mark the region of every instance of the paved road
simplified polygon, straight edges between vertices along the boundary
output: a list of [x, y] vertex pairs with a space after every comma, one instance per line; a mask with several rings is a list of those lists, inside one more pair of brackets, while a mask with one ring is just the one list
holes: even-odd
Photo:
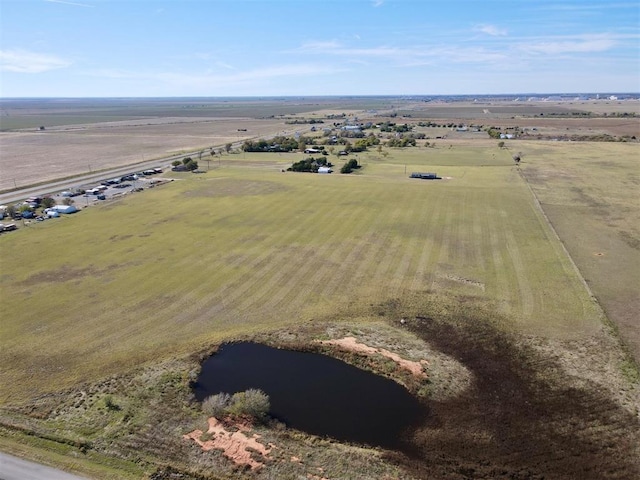
[[0, 452], [0, 480], [87, 480], [83, 477], [79, 477], [57, 469], [31, 462]]
[[[65, 190], [90, 184], [99, 184], [100, 181], [151, 168], [158, 167], [168, 168], [174, 160], [181, 160], [187, 156], [190, 156], [195, 159], [199, 159], [199, 150], [194, 152], [172, 155], [162, 158], [114, 168], [99, 172], [89, 173], [76, 176], [74, 178], [63, 180], [54, 180], [38, 186], [24, 186], [10, 192], [0, 193], [0, 205], [10, 204], [27, 198], [31, 196], [40, 196], [52, 194]], [[213, 162], [220, 161], [210, 157], [207, 149], [203, 149], [204, 153], [199, 165], [202, 169], [207, 160]], [[232, 148], [237, 149], [241, 147], [245, 140], [259, 138], [257, 137], [247, 137], [232, 143]], [[285, 135], [293, 134], [295, 130], [289, 132], [285, 131], [272, 135], [259, 137], [268, 140], [274, 136], [279, 135]]]
[[182, 159], [185, 155], [180, 155], [138, 164], [115, 168], [97, 173], [86, 174], [77, 176], [72, 179], [60, 180], [53, 180], [42, 185], [25, 187], [13, 191], [0, 194], [0, 204], [7, 204], [22, 200], [31, 196], [40, 196], [49, 194], [53, 194], [60, 191], [89, 184], [98, 184], [103, 180], [117, 177], [149, 168], [161, 166], [165, 167], [178, 158]]

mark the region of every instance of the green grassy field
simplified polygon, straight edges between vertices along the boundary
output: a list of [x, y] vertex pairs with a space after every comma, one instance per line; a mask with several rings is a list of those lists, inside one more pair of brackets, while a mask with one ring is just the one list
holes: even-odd
[[[33, 225], [0, 238], [2, 251], [0, 353], [1, 403], [20, 403], [40, 395], [124, 371], [145, 363], [197, 350], [226, 338], [317, 321], [367, 321], [376, 318], [370, 306], [390, 300], [408, 302], [419, 293], [465, 298], [469, 305], [485, 305], [510, 319], [506, 329], [575, 340], [599, 327], [600, 316], [556, 238], [552, 236], [507, 151], [487, 145], [473, 148], [457, 144], [450, 148], [391, 150], [387, 158], [374, 152], [358, 157], [364, 166], [355, 176], [282, 173], [280, 169], [298, 156], [237, 155], [221, 167], [201, 175], [185, 174], [172, 183], [70, 216]], [[444, 178], [435, 182], [408, 179], [410, 171], [435, 171]]]

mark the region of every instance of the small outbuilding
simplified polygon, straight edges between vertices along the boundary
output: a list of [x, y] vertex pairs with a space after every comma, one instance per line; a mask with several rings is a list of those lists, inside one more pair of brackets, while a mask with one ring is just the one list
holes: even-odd
[[438, 179], [441, 177], [438, 177], [436, 173], [427, 173], [415, 172], [410, 175], [410, 178], [427, 179]]
[[330, 167], [329, 167], [322, 166], [318, 168], [318, 172], [316, 173], [323, 174], [328, 174], [332, 173], [332, 171]]
[[56, 205], [46, 210], [48, 214], [48, 211], [54, 211], [60, 214], [69, 214], [77, 212], [79, 210], [73, 205]]

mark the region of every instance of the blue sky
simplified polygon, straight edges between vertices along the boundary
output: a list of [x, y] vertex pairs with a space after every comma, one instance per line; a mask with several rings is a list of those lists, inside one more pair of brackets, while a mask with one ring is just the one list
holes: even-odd
[[249, 0], [0, 0], [0, 97], [286, 96], [313, 95], [430, 95], [515, 93], [640, 92], [640, 2], [619, 0]]

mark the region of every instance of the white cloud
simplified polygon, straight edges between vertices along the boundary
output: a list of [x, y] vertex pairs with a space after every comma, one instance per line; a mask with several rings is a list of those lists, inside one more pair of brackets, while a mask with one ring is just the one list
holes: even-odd
[[297, 50], [300, 51], [327, 51], [339, 48], [342, 46], [338, 42], [334, 41], [313, 41], [311, 42], [307, 42], [300, 46]]
[[157, 83], [159, 79], [163, 83], [174, 88], [187, 88], [203, 90], [213, 88], [232, 87], [241, 85], [256, 84], [273, 79], [281, 79], [301, 77], [309, 77], [332, 74], [344, 71], [343, 69], [312, 64], [282, 65], [244, 71], [235, 70], [233, 66], [223, 64], [224, 71], [220, 69], [214, 72], [211, 69], [205, 73], [197, 74], [190, 73], [186, 74], [171, 72], [144, 72], [126, 71], [114, 69], [103, 69], [88, 71], [87, 75], [104, 78], [119, 79], [126, 79], [141, 82], [147, 82], [152, 80]]
[[105, 69], [99, 69], [91, 70], [84, 73], [87, 75], [97, 77], [113, 79], [125, 79], [136, 78], [140, 77], [140, 74], [129, 72], [124, 70], [104, 68]]
[[215, 64], [217, 67], [222, 68], [229, 70], [235, 70], [236, 68], [232, 65], [221, 61], [217, 61]]
[[396, 57], [407, 52], [412, 53], [410, 47], [400, 49], [393, 47], [382, 46], [369, 48], [345, 48], [340, 43], [333, 41], [328, 41], [324, 42], [307, 42], [293, 52], [308, 52], [323, 53], [338, 56], [376, 57]]
[[375, 7], [379, 7], [383, 5], [384, 4], [384, 0], [372, 0], [372, 5]]
[[571, 53], [591, 53], [607, 51], [617, 44], [615, 40], [608, 36], [587, 36], [587, 37], [572, 39], [563, 39], [544, 41], [538, 41], [520, 45], [520, 49], [531, 53], [540, 54], [555, 55]]
[[494, 25], [482, 24], [484, 25], [477, 25], [473, 30], [479, 32], [492, 36], [507, 36], [507, 29], [502, 29]]
[[43, 0], [46, 2], [51, 3], [55, 3], [68, 5], [84, 7], [94, 7], [96, 6], [92, 5], [61, 0]]
[[72, 62], [55, 56], [36, 53], [18, 49], [12, 50], [4, 50], [0, 51], [0, 70], [9, 72], [22, 73], [41, 73], [52, 70], [68, 67]]

